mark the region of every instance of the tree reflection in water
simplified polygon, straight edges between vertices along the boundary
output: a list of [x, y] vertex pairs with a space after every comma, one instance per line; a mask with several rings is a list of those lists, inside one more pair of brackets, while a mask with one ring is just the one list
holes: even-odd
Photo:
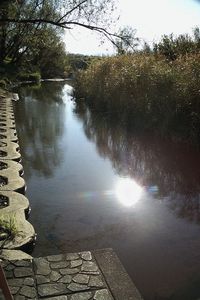
[[51, 177], [56, 166], [58, 166], [62, 159], [62, 153], [59, 148], [58, 142], [63, 133], [63, 120], [65, 117], [63, 108], [64, 104], [62, 99], [63, 93], [62, 94], [64, 83], [54, 83], [54, 86], [50, 83], [43, 83], [42, 86], [30, 86], [30, 88], [21, 86], [18, 90], [20, 101], [16, 105], [16, 123], [23, 160], [23, 164], [26, 172], [25, 174], [28, 179], [31, 175], [30, 169], [38, 170], [38, 175], [42, 175], [46, 177]]
[[100, 114], [88, 109], [83, 105], [77, 104], [74, 111], [78, 117], [83, 121], [84, 130], [87, 138], [95, 143], [99, 154], [103, 157], [109, 158], [112, 163], [113, 167], [120, 176], [127, 176], [132, 178], [150, 192], [154, 192], [154, 196], [165, 202], [170, 208], [176, 212], [177, 216], [188, 219], [195, 222], [200, 222], [200, 168], [197, 167], [200, 165], [200, 154], [199, 150], [194, 148], [190, 145], [171, 140], [171, 141], [147, 135], [136, 135], [124, 125], [117, 123], [106, 114]]

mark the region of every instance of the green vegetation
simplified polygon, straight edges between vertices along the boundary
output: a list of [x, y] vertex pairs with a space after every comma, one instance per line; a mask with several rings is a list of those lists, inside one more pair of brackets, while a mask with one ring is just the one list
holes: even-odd
[[[179, 37], [166, 46], [166, 38], [165, 36], [156, 49], [146, 51], [147, 47], [142, 51], [111, 57], [101, 59], [92, 63], [87, 70], [80, 72], [76, 79], [76, 95], [77, 99], [85, 98], [85, 100], [91, 108], [114, 116], [118, 121], [123, 122], [136, 129], [151, 131], [164, 135], [171, 135], [180, 137], [187, 140], [194, 140], [199, 142], [200, 130], [200, 63], [199, 42], [191, 39], [191, 45], [185, 50], [186, 41]], [[182, 52], [177, 49], [176, 45], [180, 38], [183, 42], [182, 47]], [[173, 48], [177, 51], [176, 57], [171, 55]]]
[[15, 215], [10, 215], [12, 216], [6, 215], [0, 217], [0, 240], [2, 239], [4, 240], [13, 239], [16, 235], [18, 231], [16, 225]]
[[[114, 1], [102, 0], [67, 0], [69, 1], [45, 0], [41, 1], [35, 0], [27, 0], [21, 1], [9, 0], [0, 2], [0, 79], [8, 78], [13, 81], [31, 78], [33, 73], [38, 73], [44, 78], [66, 77], [73, 71], [68, 64], [68, 58], [63, 40], [64, 36], [64, 29], [70, 30], [77, 26], [91, 30], [95, 30], [105, 36], [109, 36], [112, 41], [112, 35], [103, 28], [107, 28], [112, 19], [109, 13], [113, 11], [114, 7]], [[35, 75], [33, 79], [35, 82]]]
[[20, 81], [30, 81], [38, 83], [40, 82], [41, 77], [39, 73], [28, 73], [26, 74], [20, 74], [18, 77]]

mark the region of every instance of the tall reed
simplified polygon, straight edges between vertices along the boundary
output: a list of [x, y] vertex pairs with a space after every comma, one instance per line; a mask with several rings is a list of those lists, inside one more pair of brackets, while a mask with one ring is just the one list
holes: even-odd
[[162, 56], [156, 56], [152, 54], [137, 53], [130, 55], [125, 55], [114, 57], [109, 57], [93, 62], [88, 69], [79, 73], [76, 79], [76, 99], [84, 98], [90, 107], [103, 112], [111, 114], [117, 119], [137, 128], [153, 130], [163, 134], [174, 134], [187, 139], [199, 139], [200, 129], [200, 54], [191, 54], [187, 56], [180, 56], [177, 60], [169, 62]]

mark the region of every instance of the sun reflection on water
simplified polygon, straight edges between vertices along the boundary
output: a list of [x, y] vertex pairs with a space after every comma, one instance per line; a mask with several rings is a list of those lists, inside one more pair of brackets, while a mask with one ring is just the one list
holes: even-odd
[[133, 179], [129, 178], [121, 178], [117, 183], [115, 190], [116, 195], [120, 203], [127, 207], [130, 207], [137, 203], [141, 198], [143, 192], [143, 188], [136, 183]]

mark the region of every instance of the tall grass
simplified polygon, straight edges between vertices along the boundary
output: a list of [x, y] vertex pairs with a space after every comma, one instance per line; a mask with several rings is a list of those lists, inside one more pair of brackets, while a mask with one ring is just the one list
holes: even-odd
[[163, 134], [174, 134], [187, 139], [194, 139], [198, 140], [200, 132], [200, 54], [191, 54], [188, 56], [180, 57], [175, 61], [168, 62], [164, 57], [151, 54], [138, 53], [136, 54], [105, 58], [92, 63], [86, 71], [81, 71], [76, 79], [76, 97], [77, 101], [83, 97], [90, 107], [111, 114], [120, 121], [125, 122], [132, 127], [153, 130]]

